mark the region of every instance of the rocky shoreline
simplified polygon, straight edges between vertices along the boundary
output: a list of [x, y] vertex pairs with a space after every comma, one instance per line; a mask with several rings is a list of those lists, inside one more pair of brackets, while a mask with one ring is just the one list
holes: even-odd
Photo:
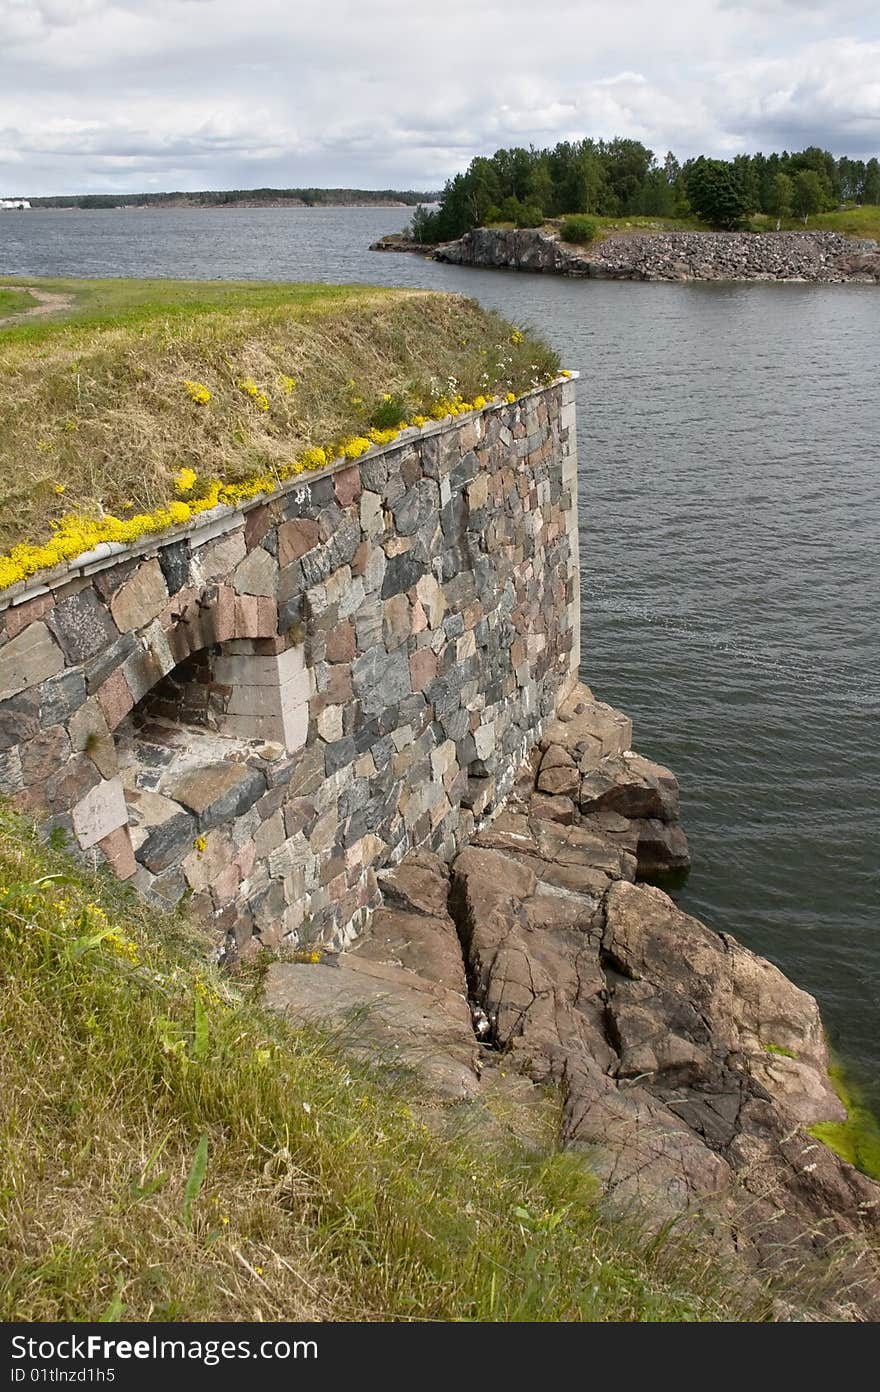
[[850, 239], [833, 232], [728, 233], [700, 232], [616, 233], [581, 248], [561, 241], [556, 228], [514, 230], [500, 227], [478, 228], [455, 241], [426, 248], [399, 234], [381, 239], [370, 249], [392, 251], [418, 251], [439, 261], [459, 265], [550, 273], [573, 277], [651, 281], [783, 281], [813, 283], [880, 283], [880, 246], [871, 239]]
[[364, 936], [342, 955], [326, 955], [320, 965], [279, 961], [267, 973], [267, 1002], [294, 1016], [344, 1022], [357, 1050], [414, 1071], [428, 1101], [485, 1109], [485, 1097], [499, 1088], [524, 1108], [539, 1106], [540, 1084], [555, 1085], [563, 1096], [562, 1146], [585, 1152], [611, 1203], [636, 1206], [651, 1227], [690, 1217], [750, 1283], [783, 1292], [778, 1318], [875, 1319], [880, 1315], [880, 1187], [809, 1135], [810, 1124], [846, 1117], [829, 1081], [827, 1048], [816, 1002], [767, 961], [683, 913], [663, 891], [640, 880], [688, 864], [687, 844], [678, 821], [678, 786], [672, 773], [631, 751], [631, 723], [579, 685], [561, 706], [499, 812], [448, 865], [432, 854], [418, 851], [381, 876], [384, 902]]

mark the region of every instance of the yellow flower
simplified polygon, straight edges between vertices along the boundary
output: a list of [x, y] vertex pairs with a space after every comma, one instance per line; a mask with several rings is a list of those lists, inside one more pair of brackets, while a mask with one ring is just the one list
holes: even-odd
[[206, 837], [200, 834], [200, 835], [196, 837], [192, 845], [200, 856], [205, 851], [207, 843]]
[[296, 380], [290, 376], [281, 373], [278, 378], [278, 382], [284, 395], [290, 395], [296, 388]]
[[238, 382], [240, 390], [251, 399], [256, 406], [262, 411], [268, 411], [269, 407], [269, 400], [267, 395], [259, 389], [256, 383], [250, 378], [245, 378]]
[[515, 402], [516, 398], [515, 394], [512, 392], [508, 392], [505, 400], [509, 403]]
[[372, 443], [370, 439], [363, 437], [352, 437], [341, 444], [340, 448], [341, 452], [341, 456], [353, 460], [358, 458], [368, 450], [370, 449]]
[[66, 485], [62, 483], [56, 483], [53, 490], [58, 496], [64, 493]]
[[312, 447], [304, 452], [295, 462], [296, 471], [315, 470], [325, 467], [328, 461], [327, 451], [320, 447]]
[[200, 405], [205, 405], [209, 403], [211, 399], [211, 392], [206, 386], [198, 382], [187, 379], [184, 382], [184, 386], [191, 400]]
[[195, 471], [188, 467], [182, 467], [175, 477], [175, 486], [180, 493], [184, 493], [191, 492], [197, 480], [197, 475]]
[[[105, 934], [101, 942], [115, 954], [133, 965], [137, 965], [139, 961], [139, 949], [136, 943], [113, 930]], [[94, 912], [94, 906], [89, 906]]]

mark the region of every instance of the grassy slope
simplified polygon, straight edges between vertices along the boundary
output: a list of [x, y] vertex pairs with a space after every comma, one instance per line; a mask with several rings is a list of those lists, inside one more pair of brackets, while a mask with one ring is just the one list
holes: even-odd
[[43, 848], [23, 824], [0, 810], [0, 959], [3, 1044], [0, 1070], [0, 1319], [243, 1319], [694, 1320], [756, 1316], [714, 1270], [713, 1255], [667, 1233], [652, 1239], [597, 1208], [595, 1182], [578, 1158], [469, 1132], [456, 1108], [427, 1125], [403, 1086], [345, 1061], [342, 1044], [313, 1030], [297, 1031], [262, 1012], [242, 982], [230, 984], [205, 962], [204, 949], [183, 918], [159, 914], [115, 882], [75, 868], [65, 855]]
[[[849, 237], [880, 239], [880, 206], [867, 205], [817, 215], [809, 218], [806, 230], [801, 219], [782, 220], [782, 231], [834, 231]], [[711, 231], [706, 225], [695, 218], [668, 218], [637, 216], [612, 218], [589, 214], [598, 225], [600, 239], [619, 233], [649, 235], [677, 231]], [[748, 229], [757, 232], [775, 231], [775, 219], [762, 215], [757, 215], [748, 222]], [[557, 218], [547, 220], [546, 227], [558, 227], [563, 219]], [[512, 222], [495, 225], [513, 228]]]
[[[848, 237], [880, 239], [880, 206], [866, 205], [811, 216], [805, 228], [802, 220], [796, 219], [783, 220], [782, 230], [803, 231], [833, 231]], [[775, 230], [775, 219], [759, 215], [750, 224], [753, 230], [762, 231]]]
[[[557, 369], [557, 360], [546, 346], [514, 332], [502, 318], [461, 297], [353, 286], [127, 281], [22, 281], [75, 296], [75, 304], [60, 318], [33, 320], [0, 331], [0, 549], [46, 539], [48, 527], [66, 515], [132, 517], [174, 500], [177, 473], [184, 467], [197, 474], [193, 497], [213, 478], [234, 484], [257, 475], [274, 475], [302, 450], [357, 435], [373, 425], [388, 426], [386, 393], [398, 418], [429, 411], [432, 403], [459, 390], [468, 398], [497, 391], [521, 391]], [[189, 398], [186, 381], [204, 385], [211, 394], [205, 405]]]
[[27, 310], [37, 305], [37, 300], [25, 290], [13, 290], [0, 288], [0, 317], [17, 314], [23, 310]]

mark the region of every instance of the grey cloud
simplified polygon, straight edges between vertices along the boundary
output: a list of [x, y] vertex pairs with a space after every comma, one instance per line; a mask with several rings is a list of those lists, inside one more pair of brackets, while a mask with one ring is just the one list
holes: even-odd
[[558, 0], [553, 23], [535, 23], [534, 0], [493, 0], [477, 11], [469, 0], [446, 0], [442, 13], [426, 0], [339, 0], [335, 7], [312, 0], [262, 0], [258, 11], [235, 0], [0, 0], [0, 194], [148, 188], [313, 183], [436, 186], [476, 154], [510, 143], [547, 143], [583, 135], [634, 135], [662, 154], [669, 146], [683, 155], [817, 142], [841, 152], [873, 153], [880, 142], [875, 21], [865, 4], [816, 0], [684, 0], [669, 8], [644, 0], [620, 0], [613, 6]]

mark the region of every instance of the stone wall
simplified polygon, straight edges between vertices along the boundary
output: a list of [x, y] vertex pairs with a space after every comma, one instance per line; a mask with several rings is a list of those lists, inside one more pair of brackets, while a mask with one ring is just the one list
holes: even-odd
[[376, 872], [423, 845], [450, 857], [497, 804], [577, 674], [579, 622], [574, 385], [565, 378], [515, 401], [403, 433], [394, 444], [290, 485], [242, 510], [218, 509], [193, 524], [123, 551], [109, 546], [0, 595], [0, 791], [48, 827], [62, 827], [84, 853], [99, 855], [153, 898], [172, 904], [190, 891], [194, 908], [228, 948], [298, 939], [342, 943], [379, 901]]

